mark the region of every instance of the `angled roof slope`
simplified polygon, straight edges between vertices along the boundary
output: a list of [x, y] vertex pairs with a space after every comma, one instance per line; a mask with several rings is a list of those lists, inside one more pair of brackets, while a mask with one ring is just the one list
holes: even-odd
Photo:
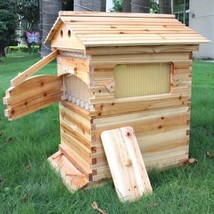
[[148, 45], [159, 45], [196, 44], [209, 42], [208, 40], [195, 32], [194, 31], [177, 20], [174, 15], [153, 14], [133, 13], [117, 13], [95, 12], [75, 12], [61, 11], [57, 20], [49, 33], [45, 42], [50, 43], [58, 29], [63, 23], [70, 29], [71, 34], [77, 38], [77, 40], [81, 42], [85, 48], [89, 47], [112, 46], [125, 46]]

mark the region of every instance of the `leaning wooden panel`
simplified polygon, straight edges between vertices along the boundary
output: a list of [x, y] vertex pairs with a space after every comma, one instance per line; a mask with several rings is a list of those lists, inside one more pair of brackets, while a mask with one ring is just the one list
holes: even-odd
[[122, 202], [128, 201], [132, 201], [138, 199], [146, 193], [152, 193], [152, 188], [148, 176], [141, 153], [138, 144], [137, 140], [135, 136], [134, 131], [131, 127], [123, 127], [123, 128], [106, 131], [101, 134], [102, 141], [107, 159], [116, 190], [119, 197]]

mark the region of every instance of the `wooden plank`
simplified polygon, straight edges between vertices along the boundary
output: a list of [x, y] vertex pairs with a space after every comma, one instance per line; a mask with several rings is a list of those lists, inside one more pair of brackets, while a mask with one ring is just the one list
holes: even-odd
[[62, 120], [66, 119], [67, 120], [77, 125], [77, 126], [81, 131], [82, 129], [82, 133], [86, 133], [90, 134], [91, 127], [91, 123], [90, 122], [91, 118], [88, 111], [85, 110], [80, 108], [77, 106], [71, 103], [67, 102], [63, 101], [65, 102], [60, 102], [59, 109], [60, 107], [60, 115]]
[[64, 155], [62, 152], [59, 151], [49, 157], [48, 160], [51, 166], [58, 172], [59, 172], [65, 186], [72, 192], [84, 187], [85, 186], [89, 183], [89, 181], [86, 176], [79, 171]]
[[100, 55], [115, 54], [120, 55], [121, 53], [125, 54], [144, 53], [154, 53], [163, 52], [161, 53], [169, 52], [173, 53], [182, 52], [187, 52], [196, 51], [198, 50], [198, 46], [196, 45], [185, 45], [187, 46], [180, 45], [177, 46], [150, 46], [152, 47], [147, 46], [143, 46], [127, 47], [110, 47], [106, 49], [101, 47], [93, 48], [88, 48], [86, 49], [86, 53], [89, 55]]
[[143, 63], [160, 63], [164, 61], [165, 62], [173, 62], [177, 60], [189, 60], [189, 53], [177, 53], [173, 54], [169, 53], [157, 53], [153, 54], [134, 54], [124, 55], [120, 55], [116, 57], [113, 55], [96, 56], [92, 56], [91, 63], [91, 65], [102, 64], [114, 64], [112, 63], [119, 64], [124, 64]]
[[89, 180], [91, 180], [91, 175], [92, 171], [90, 165], [91, 164], [87, 162], [83, 159], [76, 153], [65, 143], [64, 143], [62, 139], [60, 146], [59, 144], [59, 151], [63, 153], [70, 162], [82, 173], [86, 175]]
[[35, 76], [30, 78], [25, 81], [14, 87], [9, 88], [6, 92], [6, 98], [4, 99], [7, 104], [7, 108], [6, 115], [11, 120], [16, 119], [23, 116], [33, 112], [50, 105], [60, 100], [61, 99], [62, 77], [58, 77], [49, 75], [44, 75], [40, 76]]
[[119, 126], [121, 127], [125, 124], [129, 123], [134, 125], [135, 127], [136, 125], [136, 130], [137, 132], [137, 127], [141, 130], [147, 130], [147, 131], [152, 128], [150, 127], [162, 129], [170, 124], [167, 123], [176, 124], [176, 121], [173, 121], [173, 119], [177, 118], [178, 122], [185, 124], [186, 124], [186, 121], [189, 116], [188, 107], [179, 107], [181, 108], [176, 108], [163, 110], [159, 110], [147, 112], [140, 112], [136, 113], [117, 116], [115, 116], [104, 118], [98, 118], [93, 120], [93, 124], [96, 129], [112, 129]]
[[54, 51], [45, 57], [35, 64], [31, 66], [31, 67], [27, 69], [19, 75], [13, 79], [11, 80], [11, 84], [12, 86], [16, 86], [18, 85], [26, 79], [35, 73], [50, 62], [54, 60], [58, 55], [58, 50], [56, 50]]
[[150, 96], [150, 98], [145, 97], [141, 99], [137, 100], [131, 99], [122, 99], [120, 103], [119, 99], [114, 99], [113, 102], [109, 103], [102, 103], [96, 104], [95, 103], [94, 108], [91, 112], [91, 116], [95, 117], [100, 116], [98, 117], [105, 116], [114, 116], [123, 114], [127, 114], [137, 112], [163, 109], [181, 107], [187, 105], [190, 95], [182, 95], [181, 97], [181, 92], [183, 92], [183, 88], [179, 90], [177, 94], [176, 93], [176, 89], [174, 89], [174, 95], [160, 96]]
[[[151, 32], [146, 34], [122, 34], [124, 33], [118, 34], [111, 34], [113, 33], [105, 34], [92, 34], [94, 33], [86, 34], [79, 34], [78, 37], [83, 41], [91, 41], [97, 39], [95, 40], [101, 41], [105, 40], [108, 41], [121, 39], [122, 40], [128, 40], [126, 41], [133, 39], [149, 39], [154, 38], [152, 39], [158, 38], [156, 39], [167, 38], [171, 38], [171, 39], [175, 38], [175, 34], [171, 33], [163, 34], [165, 33], [160, 34], [155, 32]], [[201, 38], [193, 33], [181, 33], [176, 36], [179, 36], [179, 39], [191, 39], [189, 38], [195, 39], [199, 38], [199, 39]]]
[[145, 166], [138, 144], [137, 140], [135, 136], [134, 131], [131, 127], [125, 127], [113, 130], [105, 131], [101, 134], [102, 141], [105, 152], [114, 183], [116, 190], [117, 194], [122, 202], [128, 201], [132, 201], [138, 199], [143, 196], [143, 194], [152, 192], [152, 188], [149, 179]]
[[184, 28], [183, 26], [179, 25], [168, 26], [158, 25], [152, 25], [146, 24], [139, 26], [133, 24], [128, 26], [124, 25], [109, 25], [105, 24], [101, 25], [90, 25], [92, 26], [83, 25], [79, 23], [79, 25], [72, 25], [72, 24], [68, 22], [67, 25], [74, 30], [76, 34], [81, 34], [81, 35], [94, 33], [101, 34], [142, 34], [145, 32], [146, 34], [154, 32], [155, 33], [159, 33], [157, 32], [164, 33], [168, 33], [172, 32], [175, 33], [177, 32], [191, 34], [193, 31], [190, 29]]
[[131, 28], [129, 29], [123, 28], [117, 29], [113, 29], [103, 28], [99, 29], [96, 27], [88, 28], [83, 29], [79, 27], [72, 26], [72, 28], [75, 32], [77, 34], [81, 35], [81, 37], [89, 35], [89, 37], [92, 37], [92, 35], [99, 35], [100, 38], [102, 34], [103, 35], [117, 35], [121, 34], [128, 35], [133, 35], [134, 37], [137, 35], [147, 34], [148, 35], [152, 33], [155, 34], [162, 34], [164, 29], [164, 34], [179, 34], [183, 35], [185, 34], [192, 35], [190, 34], [195, 35], [193, 31], [180, 28], [182, 29], [180, 30], [176, 28], [171, 28], [167, 29], [161, 26], [159, 27], [152, 27], [144, 28], [144, 29], [141, 27], [142, 30], [138, 29]]
[[[161, 62], [168, 63], [173, 63], [174, 67], [177, 68], [186, 68], [192, 64], [192, 61], [188, 59], [189, 60], [183, 60], [185, 59], [179, 60], [181, 59], [176, 59], [176, 57], [172, 60], [168, 60], [167, 58], [163, 59], [148, 59], [145, 61], [140, 62], [138, 61], [134, 63], [163, 63]], [[91, 64], [90, 67], [90, 72], [98, 71], [103, 70], [103, 71], [107, 69], [107, 70], [114, 69], [115, 66], [121, 63], [114, 61], [110, 63], [109, 62], [101, 63]], [[127, 62], [122, 62], [122, 64], [129, 64], [128, 60]], [[131, 61], [130, 65], [132, 63]], [[117, 57], [116, 55], [115, 58]]]
[[176, 40], [176, 36], [174, 39], [169, 39], [165, 38], [159, 39], [146, 39], [148, 40], [143, 39], [143, 40], [141, 39], [129, 41], [124, 40], [120, 41], [121, 40], [113, 41], [106, 41], [108, 40], [103, 41], [99, 41], [95, 40], [91, 41], [84, 41], [83, 43], [87, 49], [88, 46], [89, 47], [98, 47], [117, 46], [131, 46], [150, 45], [188, 45], [193, 44], [191, 45], [196, 45], [210, 42], [202, 38], [198, 39], [191, 40], [191, 38], [187, 39], [184, 39]]
[[[78, 21], [74, 22], [70, 21], [70, 23], [68, 20], [66, 24], [69, 24], [69, 27], [73, 26], [77, 26], [86, 27], [90, 28], [90, 26], [109, 26], [107, 27], [111, 26], [114, 28], [118, 26], [129, 27], [129, 26], [134, 27], [137, 29], [137, 26], [141, 27], [144, 26], [164, 26], [164, 25], [168, 27], [174, 27], [176, 26], [181, 27], [182, 25], [182, 23], [174, 21], [170, 22], [167, 21], [169, 20], [163, 19], [162, 22], [154, 22], [156, 21], [150, 22], [149, 21], [143, 22], [139, 22], [135, 23], [131, 22], [126, 22], [122, 20], [120, 22], [117, 18], [116, 20], [106, 21], [101, 22], [97, 21], [93, 22], [81, 21], [82, 22]], [[185, 26], [183, 25], [183, 27], [187, 27]]]
[[64, 129], [61, 129], [61, 139], [64, 145], [66, 144], [70, 149], [71, 150], [75, 152], [78, 156], [80, 158], [86, 162], [86, 163], [90, 164], [91, 160], [91, 149], [87, 148], [81, 141], [79, 141], [74, 137], [68, 133], [66, 133]]
[[88, 147], [86, 148], [91, 149], [91, 136], [89, 134], [85, 133], [85, 129], [84, 132], [77, 127], [78, 126], [65, 119], [63, 121], [61, 118], [60, 123], [60, 128], [62, 132], [66, 133], [73, 138], [75, 138], [76, 139], [78, 143], [77, 145], [80, 144], [80, 149], [82, 145]]
[[107, 22], [111, 22], [117, 20], [117, 22], [125, 22], [126, 24], [129, 23], [133, 23], [131, 24], [138, 22], [164, 22], [162, 21], [172, 23], [170, 22], [180, 23], [181, 25], [183, 24], [176, 19], [171, 18], [165, 19], [163, 19], [155, 17], [132, 17], [122, 17], [118, 19], [117, 17], [115, 20], [115, 17], [106, 17], [100, 16], [99, 18], [89, 17], [91, 16], [86, 17], [82, 16], [72, 16], [70, 17], [62, 17], [62, 20], [65, 22], [85, 22], [95, 23], [99, 22], [103, 23]]
[[84, 11], [79, 12], [75, 11], [60, 11], [59, 14], [59, 16], [74, 16], [79, 17], [77, 16], [86, 17], [148, 17], [165, 18], [173, 18], [176, 16], [169, 14], [157, 14], [135, 13], [122, 13], [116, 12], [112, 13], [108, 12], [92, 12]]
[[144, 112], [132, 114], [118, 116], [105, 118], [95, 119], [93, 120], [92, 129], [92, 136], [93, 142], [92, 140], [93, 145], [96, 144], [96, 140], [99, 144], [100, 135], [103, 131], [118, 128], [131, 125], [134, 129], [136, 134], [142, 133], [145, 134], [152, 134], [163, 133], [167, 132], [176, 128], [186, 128], [186, 130], [188, 126], [187, 124], [190, 119], [189, 107], [185, 107], [183, 108], [178, 108], [168, 109], [156, 111]]
[[145, 164], [148, 165], [149, 168], [154, 168], [155, 166], [161, 168], [165, 167], [166, 166], [174, 165], [180, 163], [188, 158], [189, 145], [184, 145], [186, 146], [171, 149], [167, 150], [165, 150], [157, 154], [158, 153], [148, 153], [144, 154]]
[[[90, 121], [91, 117], [90, 116], [90, 112], [78, 106], [77, 105], [67, 101], [61, 101], [59, 105], [60, 107], [60, 109], [66, 109], [66, 111], [68, 111], [70, 115], [76, 114], [80, 116], [89, 121]], [[81, 120], [82, 122], [82, 119]]]

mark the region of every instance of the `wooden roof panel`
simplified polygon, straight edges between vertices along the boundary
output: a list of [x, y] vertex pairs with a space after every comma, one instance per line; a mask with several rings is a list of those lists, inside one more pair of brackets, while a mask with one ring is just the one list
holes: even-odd
[[47, 43], [51, 43], [55, 33], [61, 24], [64, 23], [71, 32], [75, 36], [82, 42], [85, 48], [90, 47], [123, 45], [127, 46], [146, 45], [160, 45], [194, 44], [205, 43], [209, 42], [208, 40], [187, 27], [176, 19], [174, 15], [152, 14], [128, 13], [117, 13], [95, 12], [79, 12], [61, 11], [57, 20], [50, 32], [46, 40]]

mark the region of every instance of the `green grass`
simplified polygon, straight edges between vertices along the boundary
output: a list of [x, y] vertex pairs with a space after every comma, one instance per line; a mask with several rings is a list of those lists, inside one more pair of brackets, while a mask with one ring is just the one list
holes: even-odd
[[[121, 204], [118, 199], [111, 181], [106, 182], [104, 186], [87, 190], [81, 190], [71, 194], [62, 183], [60, 178], [54, 173], [47, 162], [47, 158], [57, 150], [57, 146], [60, 141], [59, 136], [59, 127], [58, 108], [57, 104], [41, 110], [12, 122], [10, 122], [5, 118], [3, 113], [5, 106], [0, 103], [0, 213], [5, 214], [11, 213], [14, 214], [53, 214], [57, 213], [72, 214], [94, 214], [99, 213], [91, 208], [91, 202], [96, 201], [101, 208], [111, 214], [126, 214], [155, 213], [159, 214], [194, 213], [214, 213], [214, 158], [207, 158], [205, 154], [207, 150], [214, 154], [214, 63], [194, 62], [193, 69], [193, 89], [191, 123], [191, 138], [190, 155], [198, 160], [197, 164], [174, 168], [163, 171], [154, 171], [149, 173], [154, 192], [151, 196], [147, 196], [136, 202]], [[39, 57], [20, 53], [20, 55], [13, 54], [0, 62], [0, 96], [4, 98], [4, 92], [9, 86], [9, 81], [20, 72], [27, 68], [39, 60]], [[53, 62], [44, 68], [40, 73], [44, 73], [54, 74], [56, 71], [56, 64]]]

